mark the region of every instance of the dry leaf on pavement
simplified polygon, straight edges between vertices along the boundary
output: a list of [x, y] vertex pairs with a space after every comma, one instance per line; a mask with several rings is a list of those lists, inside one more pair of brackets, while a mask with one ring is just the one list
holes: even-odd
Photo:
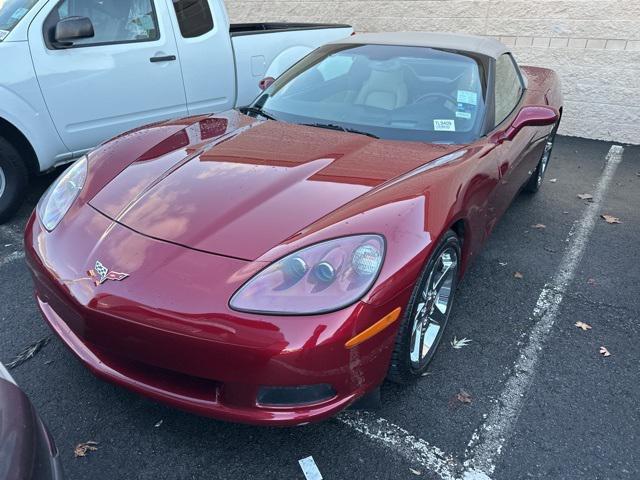
[[45, 346], [49, 343], [51, 337], [45, 337], [28, 346], [18, 353], [14, 359], [10, 362], [6, 364], [7, 369], [12, 369], [22, 364], [32, 358]]
[[469, 343], [473, 340], [466, 338], [462, 338], [459, 341], [455, 335], [454, 338], [450, 343], [454, 349], [460, 349], [464, 347], [469, 345]]
[[74, 452], [75, 457], [85, 457], [89, 451], [96, 451], [98, 448], [98, 442], [92, 441], [88, 441], [79, 444], [75, 447]]
[[611, 224], [620, 224], [621, 222], [619, 218], [608, 214], [602, 214], [601, 217], [603, 219], [608, 223]]
[[470, 394], [464, 390], [461, 389], [455, 396], [455, 400], [456, 400], [461, 403], [466, 404], [471, 404], [472, 402], [472, 398]]
[[532, 225], [531, 228], [538, 229], [545, 229], [546, 227], [546, 225], [539, 223], [538, 224]]
[[520, 272], [516, 271], [514, 274], [514, 277], [517, 279], [523, 279], [524, 277], [524, 275]]
[[588, 324], [581, 321], [577, 321], [575, 324], [576, 327], [580, 328], [584, 331], [586, 331], [592, 329], [592, 327]]
[[601, 345], [599, 352], [601, 354], [605, 357], [607, 357], [611, 355], [611, 354], [606, 347], [602, 346]]
[[582, 193], [584, 194], [578, 194], [577, 197], [582, 200], [589, 200], [589, 201], [593, 200], [593, 196], [592, 195], [587, 193]]
[[421, 471], [416, 470], [412, 468], [410, 468], [411, 473], [413, 473], [415, 475], [419, 476], [421, 475]]

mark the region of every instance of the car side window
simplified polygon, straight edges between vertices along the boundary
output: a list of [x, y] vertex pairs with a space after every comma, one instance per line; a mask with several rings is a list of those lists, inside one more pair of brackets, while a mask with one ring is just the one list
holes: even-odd
[[184, 38], [194, 38], [202, 35], [212, 30], [214, 26], [212, 14], [209, 5], [208, 0], [173, 0], [173, 4], [181, 33]]
[[517, 105], [522, 95], [524, 89], [513, 59], [510, 54], [504, 54], [496, 60], [495, 85], [495, 125], [500, 124], [514, 109]]
[[53, 25], [64, 18], [77, 16], [89, 18], [92, 22], [95, 34], [93, 38], [80, 39], [74, 42], [74, 47], [119, 43], [126, 43], [157, 40], [159, 36], [158, 22], [152, 0], [111, 0], [107, 1], [95, 0], [63, 0], [53, 10], [47, 22]]

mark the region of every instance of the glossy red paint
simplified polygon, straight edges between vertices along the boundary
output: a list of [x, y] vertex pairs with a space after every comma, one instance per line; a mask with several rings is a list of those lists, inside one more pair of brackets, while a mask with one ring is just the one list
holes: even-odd
[[[331, 416], [382, 383], [387, 371], [398, 322], [350, 350], [344, 344], [400, 306], [404, 310], [417, 277], [440, 236], [452, 227], [463, 237], [462, 274], [537, 163], [552, 125], [543, 123], [540, 108], [536, 112], [537, 124], [516, 119], [534, 105], [562, 106], [555, 74], [535, 69], [520, 107], [495, 131], [471, 145], [435, 145], [377, 140], [358, 135], [255, 119], [233, 112], [158, 124], [117, 137], [89, 155], [89, 172], [85, 188], [57, 228], [47, 233], [34, 213], [24, 234], [27, 259], [34, 279], [38, 304], [47, 322], [72, 350], [97, 376], [177, 407], [220, 419], [260, 424], [289, 425], [306, 423]], [[274, 316], [237, 313], [228, 307], [229, 298], [250, 277], [276, 259], [315, 242], [356, 233], [382, 233], [388, 245], [381, 273], [371, 290], [358, 303], [334, 313], [308, 316]], [[320, 403], [276, 408], [257, 404], [259, 386], [289, 386], [331, 384], [337, 395]], [[130, 277], [96, 285], [88, 273], [97, 261]]]

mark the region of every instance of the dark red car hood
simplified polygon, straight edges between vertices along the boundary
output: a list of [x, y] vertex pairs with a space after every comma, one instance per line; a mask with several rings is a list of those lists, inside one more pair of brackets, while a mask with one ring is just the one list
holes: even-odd
[[253, 260], [307, 226], [382, 183], [459, 148], [452, 146], [378, 140], [365, 136], [271, 121], [264, 122], [230, 121], [228, 113], [224, 118], [211, 117], [184, 128], [147, 151], [111, 180], [90, 202], [93, 207], [115, 220], [142, 234], [203, 251], [249, 260]]

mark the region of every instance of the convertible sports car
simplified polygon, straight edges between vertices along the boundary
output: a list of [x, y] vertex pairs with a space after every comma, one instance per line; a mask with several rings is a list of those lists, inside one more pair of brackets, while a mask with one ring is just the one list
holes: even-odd
[[518, 66], [506, 47], [495, 40], [454, 34], [360, 34], [317, 49], [276, 80], [262, 81], [265, 90], [250, 106], [213, 116], [200, 116], [148, 126], [116, 137], [74, 164], [48, 189], [26, 227], [25, 242], [39, 307], [54, 331], [97, 376], [177, 407], [216, 418], [258, 424], [297, 425], [326, 418], [376, 390], [385, 378], [404, 383], [421, 377], [442, 338], [458, 282], [513, 198], [523, 188], [534, 193], [541, 185], [561, 115], [562, 99], [557, 75], [552, 70]]

